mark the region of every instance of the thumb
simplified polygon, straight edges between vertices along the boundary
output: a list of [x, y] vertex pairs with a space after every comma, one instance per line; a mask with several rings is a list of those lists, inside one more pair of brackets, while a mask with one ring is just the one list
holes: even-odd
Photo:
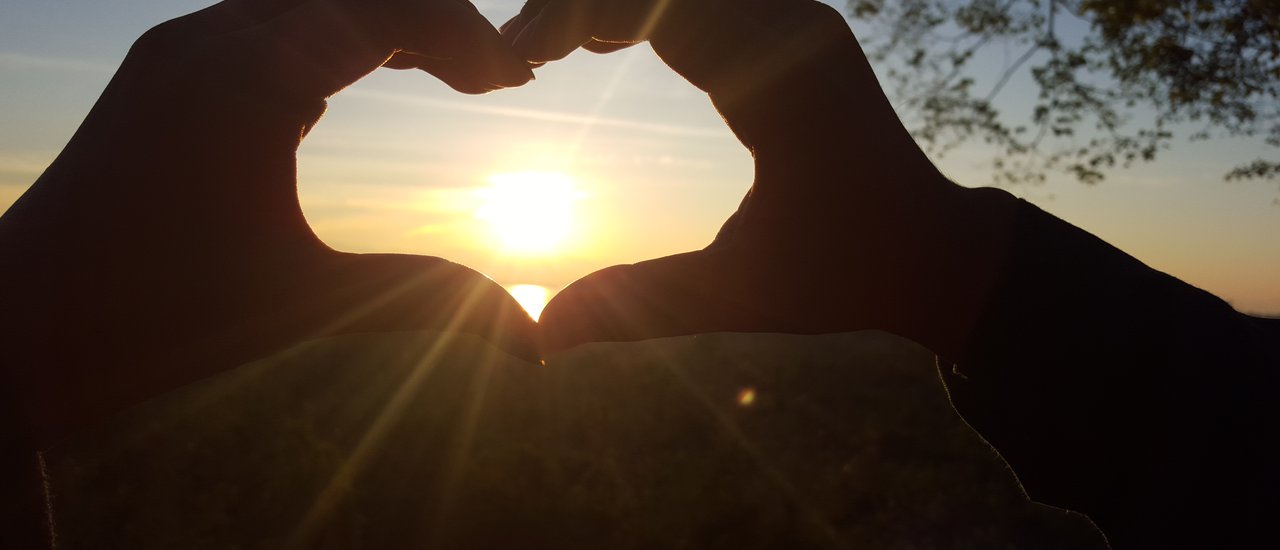
[[591, 274], [575, 282], [555, 296], [546, 306], [539, 320], [541, 345], [544, 356], [589, 342], [622, 342], [721, 331], [752, 332], [778, 323], [770, 323], [754, 292], [748, 289], [741, 279], [719, 276], [730, 262], [712, 250], [703, 250], [627, 265], [614, 266]]
[[344, 0], [311, 0], [253, 27], [223, 35], [206, 47], [206, 56], [222, 62], [223, 76], [242, 84], [257, 83], [280, 95], [314, 100], [330, 96], [380, 66], [400, 52], [404, 54], [395, 66], [402, 68], [412, 67], [432, 72], [439, 66], [451, 85], [465, 81], [465, 88], [519, 86], [533, 77], [530, 71], [510, 50], [490, 24], [470, 3], [456, 0], [426, 0], [361, 3]]
[[751, 0], [735, 3], [729, 8], [687, 18], [703, 24], [663, 24], [650, 41], [660, 58], [694, 85], [708, 93], [725, 120], [744, 145], [756, 151], [766, 149], [810, 148], [816, 143], [828, 143], [848, 138], [848, 129], [867, 124], [867, 112], [893, 112], [882, 93], [870, 65], [842, 15], [830, 6], [811, 0]]

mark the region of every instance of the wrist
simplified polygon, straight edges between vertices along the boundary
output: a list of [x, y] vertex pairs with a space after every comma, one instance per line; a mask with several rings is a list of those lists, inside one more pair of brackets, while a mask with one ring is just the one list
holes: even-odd
[[967, 188], [945, 180], [932, 182], [937, 188], [936, 194], [942, 200], [926, 201], [931, 204], [924, 215], [931, 221], [922, 224], [931, 228], [929, 239], [936, 243], [931, 248], [931, 279], [924, 287], [928, 303], [922, 304], [925, 309], [918, 313], [918, 319], [927, 320], [931, 314], [936, 321], [919, 323], [918, 327], [927, 327], [917, 340], [948, 360], [956, 360], [967, 345], [999, 287], [1005, 273], [1020, 201], [1004, 190], [989, 187]]

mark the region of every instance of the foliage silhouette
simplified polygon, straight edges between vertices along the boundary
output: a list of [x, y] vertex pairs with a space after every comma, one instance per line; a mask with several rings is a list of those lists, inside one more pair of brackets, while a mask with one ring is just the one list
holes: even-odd
[[[1267, 0], [1118, 0], [847, 0], [847, 14], [868, 29], [859, 35], [873, 62], [888, 68], [881, 74], [916, 136], [931, 153], [942, 154], [964, 142], [980, 141], [995, 148], [992, 161], [994, 183], [1042, 183], [1050, 172], [1064, 172], [1084, 183], [1100, 183], [1111, 169], [1154, 160], [1183, 131], [1193, 141], [1219, 136], [1264, 137], [1267, 144], [1280, 148], [1280, 4]], [[1002, 90], [1025, 70], [1039, 90], [1029, 120], [1018, 121], [999, 100]], [[1243, 163], [1225, 174], [1226, 180], [1280, 180], [1280, 156]], [[1003, 48], [1015, 52], [990, 84], [973, 77], [975, 67]], [[1087, 24], [1087, 33], [1079, 35], [1080, 22]]]

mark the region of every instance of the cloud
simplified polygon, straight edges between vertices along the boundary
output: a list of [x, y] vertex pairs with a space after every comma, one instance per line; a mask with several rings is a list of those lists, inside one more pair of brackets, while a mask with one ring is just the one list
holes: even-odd
[[349, 90], [344, 96], [373, 100], [395, 102], [485, 115], [587, 126], [602, 126], [654, 133], [695, 137], [722, 138], [727, 134], [725, 128], [715, 128], [644, 122], [625, 119], [593, 116], [507, 106], [482, 105], [458, 101], [451, 101], [390, 92], [367, 90]]
[[43, 172], [52, 160], [51, 158], [29, 158], [9, 156], [0, 156], [0, 184], [9, 183], [10, 179], [24, 180], [28, 183]]

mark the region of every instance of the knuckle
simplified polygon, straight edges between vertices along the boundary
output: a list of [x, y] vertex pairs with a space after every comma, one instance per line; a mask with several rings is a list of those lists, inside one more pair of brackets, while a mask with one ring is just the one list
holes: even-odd
[[842, 28], [847, 26], [846, 20], [841, 12], [833, 6], [813, 0], [806, 0], [800, 4], [808, 17], [816, 25], [825, 30], [830, 30], [837, 27]]
[[156, 59], [166, 56], [170, 56], [185, 49], [192, 40], [184, 35], [182, 26], [178, 20], [170, 20], [152, 27], [146, 31], [133, 43], [128, 55], [130, 57], [148, 59]]
[[182, 69], [191, 65], [200, 57], [201, 41], [192, 35], [181, 20], [171, 20], [152, 27], [135, 40], [125, 57], [124, 63], [138, 74], [177, 79], [190, 71]]

